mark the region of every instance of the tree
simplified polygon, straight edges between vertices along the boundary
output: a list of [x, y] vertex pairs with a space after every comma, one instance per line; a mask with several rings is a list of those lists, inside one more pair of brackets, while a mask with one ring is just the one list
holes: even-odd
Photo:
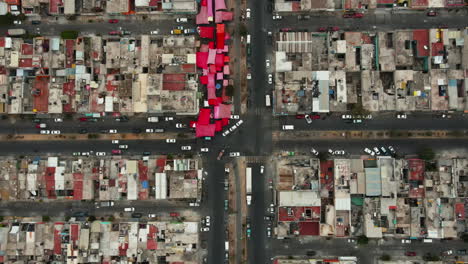
[[93, 215], [92, 215], [88, 217], [88, 221], [92, 222], [96, 220], [96, 217]]
[[351, 111], [352, 115], [368, 115], [371, 113], [368, 110], [364, 109], [362, 103], [351, 104]]
[[243, 23], [239, 25], [239, 32], [240, 36], [244, 36], [243, 37], [247, 36], [247, 34], [248, 32], [246, 27], [245, 24], [244, 25]]
[[78, 37], [79, 33], [78, 31], [68, 30], [69, 31], [65, 31], [61, 32], [61, 38], [64, 39], [76, 39]]
[[109, 222], [114, 222], [115, 221], [115, 217], [114, 216], [110, 216], [108, 219]]
[[5, 15], [0, 16], [0, 25], [12, 25], [14, 20], [16, 19], [15, 16], [10, 13], [8, 13]]
[[320, 161], [325, 161], [329, 159], [329, 156], [327, 152], [320, 152], [317, 157], [318, 157]]
[[362, 236], [357, 237], [357, 243], [360, 245], [367, 245], [369, 241], [368, 237], [364, 235], [360, 235]]
[[466, 243], [468, 243], [468, 233], [463, 233], [462, 235], [461, 233], [460, 239], [461, 239]]
[[226, 88], [226, 96], [234, 96], [234, 86], [232, 85], [228, 85]]
[[440, 261], [440, 257], [436, 255], [430, 254], [432, 253], [428, 253], [424, 255], [423, 258], [424, 261]]
[[380, 260], [385, 261], [390, 261], [391, 260], [391, 256], [387, 254], [382, 254], [384, 255], [380, 256]]
[[433, 150], [429, 147], [424, 147], [426, 148], [421, 149], [418, 153], [419, 158], [426, 161], [430, 161], [434, 159], [435, 158], [435, 154]]
[[51, 220], [50, 217], [51, 216], [44, 215], [46, 216], [42, 216], [42, 221], [45, 222], [49, 222]]

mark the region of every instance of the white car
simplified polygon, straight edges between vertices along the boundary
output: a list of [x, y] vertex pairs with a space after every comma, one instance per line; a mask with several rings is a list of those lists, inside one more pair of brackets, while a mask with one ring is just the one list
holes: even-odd
[[283, 17], [277, 14], [274, 14], [273, 16], [273, 20], [281, 20], [282, 18]]
[[175, 119], [172, 117], [165, 117], [165, 121], [172, 121]]
[[200, 206], [200, 204], [196, 202], [192, 202], [188, 204], [190, 205], [189, 206], [193, 207]]
[[200, 230], [202, 232], [207, 232], [211, 229], [208, 227], [201, 227]]
[[263, 164], [260, 168], [260, 173], [263, 174], [264, 172], [264, 168]]
[[335, 150], [334, 153], [334, 155], [345, 155], [345, 151], [343, 150]]
[[395, 154], [396, 153], [394, 148], [392, 146], [388, 146], [388, 148], [392, 154]]
[[154, 129], [149, 128], [144, 130], [146, 131], [144, 132], [149, 133], [154, 133]]
[[230, 169], [229, 168], [225, 168], [225, 172], [228, 173], [230, 172]]
[[50, 130], [40, 130], [40, 134], [50, 134]]
[[186, 126], [185, 125], [181, 123], [177, 123], [176, 126], [176, 128], [185, 128]]
[[61, 134], [61, 131], [59, 130], [53, 130], [52, 129], [51, 134], [57, 134], [55, 135]]
[[270, 66], [270, 61], [268, 58], [266, 61], [266, 68], [269, 68]]
[[365, 147], [364, 152], [370, 155], [375, 156], [375, 152], [368, 148], [366, 148]]
[[268, 77], [268, 84], [272, 84], [273, 82], [272, 78], [273, 78], [272, 74], [269, 74]]
[[221, 134], [224, 136], [227, 136], [230, 132], [231, 131], [227, 130]]
[[156, 216], [156, 214], [148, 214], [148, 218], [155, 218]]
[[248, 80], [252, 79], [252, 77], [251, 73], [249, 73], [248, 72], [247, 77]]
[[231, 115], [231, 119], [238, 119], [241, 117], [238, 115]]
[[238, 126], [240, 126], [243, 122], [243, 120], [239, 120], [236, 124]]
[[110, 134], [114, 134], [118, 132], [117, 131], [116, 129], [110, 129], [109, 132]]
[[380, 151], [378, 147], [374, 147], [373, 150], [376, 154], [377, 155], [381, 155]]
[[207, 148], [201, 148], [200, 152], [209, 152], [209, 149]]
[[365, 116], [362, 118], [367, 119], [372, 119], [372, 115], [371, 116], [370, 114]]
[[250, 8], [247, 8], [246, 11], [246, 18], [249, 19], [250, 19], [251, 12]]
[[159, 30], [153, 30], [155, 31], [150, 31], [151, 36], [152, 35], [156, 35], [159, 34]]
[[188, 18], [176, 18], [176, 22], [180, 23], [184, 23], [188, 22]]
[[318, 156], [319, 152], [315, 149], [313, 148], [312, 147], [310, 151], [313, 155]]
[[176, 139], [166, 139], [166, 143], [176, 143]]
[[90, 156], [90, 152], [83, 152], [82, 151], [81, 156]]
[[397, 119], [407, 119], [407, 115], [405, 114], [397, 114]]
[[119, 140], [112, 140], [112, 144], [119, 144]]
[[131, 207], [124, 208], [124, 211], [127, 212], [131, 212], [135, 211], [135, 208]]
[[104, 152], [96, 152], [96, 156], [104, 156], [107, 154]]
[[19, 20], [15, 20], [14, 23], [16, 25], [21, 25], [22, 23], [23, 22]]
[[231, 157], [239, 157], [240, 155], [240, 153], [238, 152], [232, 152], [228, 155]]
[[411, 240], [406, 239], [402, 239], [402, 243], [404, 244], [407, 243], [405, 244], [410, 244], [411, 242]]
[[119, 149], [128, 149], [128, 145], [119, 145]]
[[362, 123], [362, 119], [355, 119], [354, 118], [353, 123], [358, 124]]
[[55, 117], [54, 122], [63, 122], [62, 118], [56, 118]]
[[331, 155], [335, 154], [333, 153], [335, 152], [331, 149], [328, 149], [328, 153]]
[[191, 150], [191, 146], [183, 146], [182, 145], [181, 150], [185, 150], [186, 151]]
[[342, 114], [342, 119], [352, 119], [352, 116], [348, 114], [344, 114], [343, 116]]
[[309, 115], [305, 115], [305, 119], [308, 124], [312, 123], [312, 120]]
[[237, 128], [236, 124], [235, 126], [234, 124], [229, 130], [232, 132]]

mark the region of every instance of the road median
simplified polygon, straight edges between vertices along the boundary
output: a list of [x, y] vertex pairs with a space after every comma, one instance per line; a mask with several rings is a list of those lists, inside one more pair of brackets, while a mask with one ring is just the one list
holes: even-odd
[[148, 133], [137, 134], [131, 133], [121, 133], [119, 134], [71, 134], [49, 135], [32, 134], [6, 135], [0, 135], [0, 141], [55, 141], [78, 140], [142, 140], [163, 140], [171, 138], [172, 139], [193, 139], [194, 137], [193, 133], [188, 134], [182, 133], [156, 133], [152, 134]]
[[375, 140], [402, 139], [406, 138], [411, 139], [438, 139], [445, 138], [449, 139], [454, 138], [468, 138], [468, 130], [364, 130], [352, 130], [342, 131], [331, 130], [327, 131], [281, 131], [273, 132], [273, 141], [302, 140], [335, 140], [339, 139], [354, 140], [361, 140], [365, 139], [370, 140]]

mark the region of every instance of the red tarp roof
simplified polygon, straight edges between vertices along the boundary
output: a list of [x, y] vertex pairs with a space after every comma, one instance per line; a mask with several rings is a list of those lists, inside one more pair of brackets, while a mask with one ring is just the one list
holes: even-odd
[[197, 124], [196, 131], [196, 137], [207, 137], [205, 136], [213, 137], [215, 134], [215, 128], [216, 128], [215, 124], [209, 124], [205, 125]]
[[197, 13], [196, 19], [196, 23], [197, 25], [204, 24], [209, 24], [208, 17], [208, 13], [207, 6], [203, 6], [203, 4], [200, 9], [200, 11], [198, 15]]
[[217, 119], [226, 118], [230, 118], [231, 114], [231, 111], [232, 105], [221, 104], [219, 105], [214, 107], [214, 118]]
[[300, 235], [304, 235], [317, 236], [319, 235], [319, 222], [299, 222], [299, 231]]
[[215, 23], [222, 23], [224, 21], [232, 21], [233, 19], [233, 12], [220, 11], [216, 11], [215, 14]]
[[217, 49], [224, 49], [225, 41], [225, 34], [223, 33], [217, 33], [217, 37], [216, 46]]
[[215, 123], [215, 131], [217, 132], [222, 131], [222, 121], [220, 120], [216, 120]]
[[216, 64], [217, 69], [221, 70], [224, 65], [224, 54], [216, 54], [215, 64]]
[[196, 63], [197, 67], [205, 69], [209, 66], [207, 66], [208, 52], [197, 52], [196, 55]]
[[229, 123], [229, 119], [225, 118], [224, 118], [220, 121], [222, 121], [223, 126], [227, 126]]
[[199, 34], [201, 38], [207, 38], [212, 39], [214, 36], [214, 27], [205, 27], [201, 26], [197, 29], [199, 29]]
[[197, 123], [197, 128], [201, 125], [205, 125], [209, 124], [211, 113], [211, 109], [205, 108], [201, 108], [200, 111]]
[[215, 0], [215, 10], [224, 10], [228, 9], [226, 7], [225, 1], [223, 0]]
[[[416, 45], [417, 47], [417, 55], [420, 57], [424, 57], [429, 56], [429, 31], [425, 29], [420, 29], [422, 30], [414, 30], [413, 33], [413, 40], [417, 41]], [[426, 48], [423, 47], [426, 46]]]
[[214, 98], [208, 100], [209, 105], [214, 106], [218, 105], [219, 103], [217, 99], [212, 99]]
[[201, 84], [205, 84], [204, 85], [208, 84], [208, 76], [204, 75], [206, 76], [200, 76], [200, 80]]

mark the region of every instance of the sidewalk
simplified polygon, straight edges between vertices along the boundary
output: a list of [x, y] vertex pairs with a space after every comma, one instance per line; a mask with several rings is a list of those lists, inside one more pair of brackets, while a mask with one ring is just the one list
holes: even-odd
[[468, 138], [468, 130], [455, 131], [445, 130], [365, 130], [363, 131], [347, 130], [341, 131], [291, 131], [293, 132], [279, 131], [273, 132], [272, 136], [274, 141], [286, 141], [291, 140], [295, 141], [306, 140], [331, 140], [335, 139], [376, 140], [399, 139], [407, 138], [418, 139], [462, 138]]
[[189, 135], [177, 133], [171, 132], [173, 133], [147, 133], [135, 134], [131, 133], [121, 134], [72, 134], [50, 135], [31, 134], [17, 135], [0, 135], [0, 141], [55, 141], [78, 140], [163, 140], [171, 138], [182, 139], [195, 139], [193, 132]]

